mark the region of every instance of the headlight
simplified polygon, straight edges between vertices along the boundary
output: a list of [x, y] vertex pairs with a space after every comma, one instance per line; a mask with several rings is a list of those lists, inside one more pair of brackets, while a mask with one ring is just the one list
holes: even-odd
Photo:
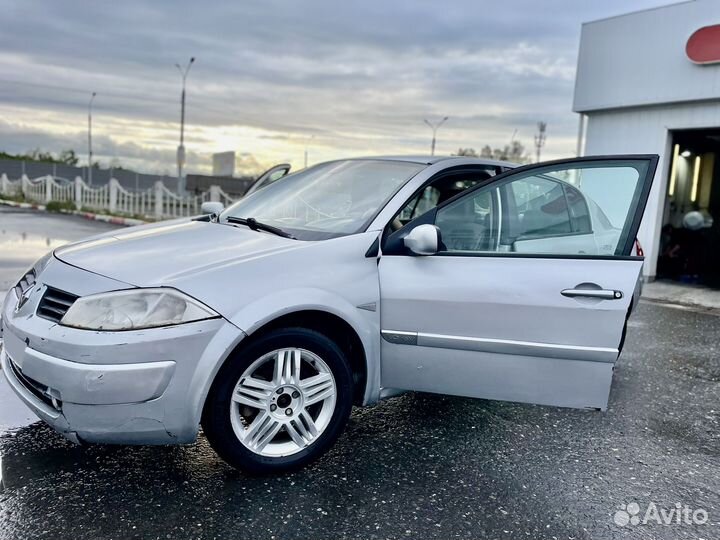
[[218, 317], [217, 313], [195, 300], [176, 290], [168, 288], [155, 288], [153, 289], [132, 289], [81, 297], [74, 302], [63, 317], [60, 324], [78, 328], [97, 330], [131, 330], [174, 325]]

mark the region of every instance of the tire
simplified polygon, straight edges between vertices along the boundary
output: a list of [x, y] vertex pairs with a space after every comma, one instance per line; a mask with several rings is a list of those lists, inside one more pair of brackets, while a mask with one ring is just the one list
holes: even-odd
[[[231, 356], [216, 377], [206, 401], [201, 424], [211, 446], [221, 458], [234, 467], [253, 474], [267, 474], [297, 469], [319, 458], [333, 445], [345, 427], [351, 411], [353, 398], [353, 382], [352, 373], [342, 351], [335, 342], [319, 332], [302, 328], [280, 328], [263, 334]], [[281, 426], [275, 434], [271, 434], [278, 428], [273, 422]], [[291, 369], [297, 376], [288, 376]], [[313, 425], [317, 433], [313, 436]]]

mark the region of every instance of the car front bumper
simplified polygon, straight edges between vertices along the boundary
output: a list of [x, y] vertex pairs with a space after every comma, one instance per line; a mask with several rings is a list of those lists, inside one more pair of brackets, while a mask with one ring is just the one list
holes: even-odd
[[[16, 310], [17, 296], [13, 289], [7, 294], [2, 311], [2, 328], [3, 344], [0, 350], [0, 364], [8, 383], [25, 404], [43, 420], [71, 440], [104, 443], [139, 444], [161, 444], [191, 442], [196, 438], [203, 403], [213, 377], [226, 357], [246, 334], [224, 319], [220, 318], [163, 328], [117, 332], [102, 332], [68, 328], [37, 316], [34, 311], [47, 283], [72, 293], [87, 294], [52, 279], [67, 272], [67, 265], [55, 259], [37, 280], [37, 293], [21, 310]], [[97, 291], [118, 289], [117, 282], [74, 268], [87, 291], [88, 279]]]

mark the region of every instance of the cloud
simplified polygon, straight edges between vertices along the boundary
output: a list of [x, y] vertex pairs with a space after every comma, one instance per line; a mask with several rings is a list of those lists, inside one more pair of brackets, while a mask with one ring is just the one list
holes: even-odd
[[[312, 162], [349, 155], [426, 152], [430, 134], [421, 119], [451, 116], [439, 135], [438, 150], [446, 154], [460, 147], [506, 144], [513, 135], [529, 147], [537, 120], [548, 121], [547, 157], [572, 154], [578, 119], [570, 112], [580, 22], [626, 11], [623, 0], [565, 2], [558, 0], [494, 3], [465, 0], [445, 4], [422, 0], [393, 2], [294, 2], [275, 0], [236, 3], [190, 2], [94, 2], [41, 0], [34, 2], [0, 1], [4, 23], [0, 39], [0, 112], [4, 120], [2, 144], [5, 150], [38, 146], [56, 151], [65, 147], [84, 148], [89, 92], [99, 92], [94, 104], [94, 130], [98, 157], [152, 170], [173, 170], [178, 134], [180, 76], [173, 64], [194, 55], [198, 58], [188, 77], [186, 142], [189, 169], [208, 172], [211, 152], [229, 150], [251, 155], [260, 168], [283, 160], [301, 166], [306, 147]], [[662, 4], [664, 0], [637, 0], [635, 8]]]

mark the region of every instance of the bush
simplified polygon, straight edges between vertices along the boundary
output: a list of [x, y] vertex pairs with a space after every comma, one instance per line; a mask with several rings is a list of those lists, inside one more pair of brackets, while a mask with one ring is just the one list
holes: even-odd
[[0, 199], [5, 200], [7, 200], [17, 202], [25, 202], [26, 200], [23, 193], [22, 192], [18, 192], [16, 193], [10, 194], [0, 195]]
[[50, 201], [45, 205], [48, 212], [71, 212], [75, 210], [75, 204], [71, 201]]

